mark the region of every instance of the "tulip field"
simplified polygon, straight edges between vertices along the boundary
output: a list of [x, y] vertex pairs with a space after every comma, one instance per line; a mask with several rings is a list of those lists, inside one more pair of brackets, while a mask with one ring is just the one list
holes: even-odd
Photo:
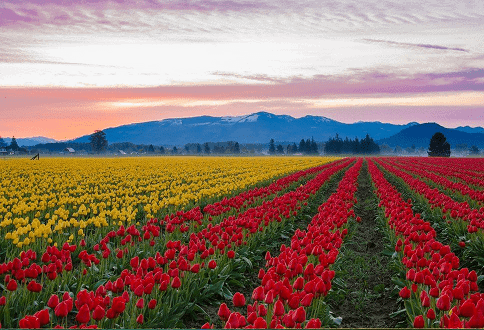
[[[352, 327], [484, 328], [484, 161], [476, 158], [438, 158], [236, 157], [127, 157], [123, 158], [47, 158], [37, 161], [11, 158], [0, 161], [0, 326], [4, 328], [307, 328]], [[351, 251], [359, 244], [366, 248], [358, 250], [358, 261], [385, 269], [384, 273], [356, 268]], [[344, 307], [355, 302], [355, 297], [365, 297], [358, 310]], [[350, 322], [356, 312], [367, 316], [366, 323]], [[363, 238], [377, 231], [379, 239]], [[356, 279], [353, 273], [359, 270], [367, 273]], [[365, 286], [355, 286], [351, 281], [361, 281]], [[385, 304], [383, 315], [375, 315]]]

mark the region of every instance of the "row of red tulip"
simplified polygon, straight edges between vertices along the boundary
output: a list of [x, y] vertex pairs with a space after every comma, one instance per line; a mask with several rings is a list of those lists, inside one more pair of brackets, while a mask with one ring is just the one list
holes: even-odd
[[426, 199], [432, 208], [440, 208], [445, 215], [456, 219], [460, 219], [468, 222], [467, 230], [470, 233], [476, 232], [480, 229], [484, 228], [484, 208], [476, 209], [471, 208], [467, 202], [459, 202], [452, 199], [452, 198], [435, 188], [431, 188], [428, 184], [414, 177], [403, 170], [398, 169], [393, 162], [388, 160], [384, 161], [380, 159], [376, 161], [384, 168], [391, 173], [403, 179], [404, 181], [412, 190], [421, 195]]
[[258, 200], [262, 199], [281, 191], [286, 188], [291, 184], [298, 181], [303, 178], [317, 173], [321, 171], [344, 161], [345, 160], [340, 160], [333, 163], [327, 164], [320, 166], [297, 172], [279, 179], [267, 186], [244, 191], [238, 195], [230, 198], [225, 198], [218, 202], [208, 205], [203, 208], [203, 212], [213, 216], [217, 216], [232, 210], [238, 211], [251, 205]]
[[[89, 323], [80, 321], [85, 319], [100, 321], [106, 319], [115, 319], [125, 311], [120, 305], [126, 305], [130, 298], [147, 299], [153, 292], [156, 297], [161, 298], [166, 290], [177, 290], [192, 279], [188, 274], [195, 274], [203, 269], [212, 270], [217, 268], [217, 261], [226, 263], [235, 257], [235, 249], [239, 246], [247, 244], [253, 236], [263, 231], [273, 223], [279, 223], [296, 214], [301, 205], [313, 194], [334, 174], [350, 164], [352, 159], [329, 167], [314, 178], [296, 189], [254, 208], [248, 210], [235, 217], [228, 217], [216, 225], [209, 224], [206, 228], [196, 233], [190, 233], [188, 244], [183, 244], [179, 241], [169, 241], [161, 246], [165, 253], [158, 252], [149, 258], [132, 257], [129, 262], [131, 269], [124, 269], [118, 278], [101, 286], [95, 291], [85, 292], [90, 298], [91, 303], [84, 304], [80, 303], [71, 304], [68, 297], [64, 294], [64, 303], [59, 303], [60, 307], [49, 307], [57, 322], [62, 321], [76, 306], [79, 317], [77, 321], [82, 324]], [[23, 286], [26, 282], [25, 272], [29, 272], [33, 282], [40, 276], [39, 285], [43, 285], [72, 270], [77, 246], [66, 243], [60, 250], [50, 245], [42, 255], [41, 263], [37, 264], [36, 252], [29, 251], [9, 262], [0, 265], [0, 274], [6, 274], [5, 280], [11, 292], [10, 297], [17, 292], [17, 282]], [[151, 246], [164, 241], [160, 226], [152, 222], [139, 229], [134, 225], [110, 232], [93, 247], [93, 254], [84, 249], [76, 256], [84, 266], [83, 275], [88, 274], [93, 266], [105, 260], [112, 260], [112, 256], [122, 261], [136, 253], [133, 248], [146, 242]], [[36, 315], [28, 315], [23, 318], [22, 325], [35, 321]], [[141, 313], [136, 322], [142, 325], [144, 318]], [[91, 317], [82, 318], [81, 308]], [[85, 242], [81, 240], [80, 247], [85, 248]], [[98, 316], [103, 315], [102, 310], [106, 314], [98, 320]], [[93, 313], [97, 308], [96, 319]], [[9, 296], [5, 301], [8, 305]]]
[[[300, 180], [320, 172], [344, 161], [345, 160], [339, 160], [335, 162], [300, 171], [278, 179], [274, 182], [267, 186], [260, 187], [256, 187], [252, 189], [246, 190], [235, 196], [228, 198], [224, 197], [222, 200], [205, 206], [202, 211], [199, 206], [193, 208], [187, 211], [180, 210], [159, 220], [160, 224], [169, 234], [178, 230], [183, 233], [190, 231], [190, 224], [194, 224], [194, 226], [201, 226], [204, 218], [204, 214], [208, 214], [210, 221], [213, 216], [218, 216], [232, 212], [237, 212], [250, 206], [257, 202], [269, 197], [287, 188], [292, 184]], [[157, 219], [153, 219], [151, 223], [157, 222]]]
[[372, 161], [369, 161], [369, 171], [379, 199], [379, 207], [383, 208], [390, 229], [394, 232], [393, 239], [396, 243], [395, 248], [403, 266], [407, 268], [406, 279], [409, 284], [400, 291], [400, 296], [404, 299], [408, 314], [413, 320], [413, 326], [418, 328], [439, 326], [449, 328], [484, 327], [484, 294], [478, 293], [477, 276], [476, 271], [470, 271], [466, 268], [459, 269], [460, 260], [451, 250], [448, 245], [444, 245], [436, 239], [436, 233], [430, 223], [421, 218], [419, 213], [413, 214], [411, 201], [404, 201], [397, 189], [386, 180], [383, 174]]
[[[396, 166], [400, 167], [406, 171], [424, 178], [428, 179], [445, 188], [468, 196], [473, 200], [480, 202], [484, 202], [484, 191], [470, 188], [468, 182], [457, 182], [449, 180], [447, 177], [452, 177], [456, 175], [450, 169], [440, 169], [423, 164], [415, 160], [399, 159], [400, 160], [391, 163]], [[434, 174], [436, 173], [441, 175]]]
[[484, 164], [481, 159], [477, 158], [437, 158], [429, 157], [421, 160], [423, 162], [427, 164], [433, 165], [446, 168], [450, 168], [460, 173], [465, 173], [471, 176], [479, 178], [484, 179]]
[[[255, 288], [251, 296], [253, 303], [247, 305], [247, 312], [246, 317], [241, 313], [247, 302], [243, 294], [237, 293], [233, 296], [233, 303], [235, 310], [231, 311], [225, 303], [220, 305], [218, 315], [225, 324], [225, 328], [320, 328], [322, 324], [319, 318], [308, 318], [311, 306], [316, 306], [318, 300], [325, 296], [331, 288], [331, 282], [335, 273], [330, 268], [336, 259], [344, 237], [347, 233], [345, 226], [348, 220], [355, 216], [353, 206], [356, 202], [354, 195], [357, 189], [357, 180], [362, 164], [361, 159], [346, 172], [335, 193], [331, 195], [327, 201], [321, 205], [306, 230], [297, 230], [291, 240], [290, 246], [281, 245], [278, 257], [272, 257], [268, 251], [266, 257], [266, 267], [261, 269], [258, 276], [261, 281], [261, 285]], [[206, 323], [201, 328], [210, 328], [210, 324]]]
[[430, 171], [445, 175], [450, 179], [457, 181], [463, 182], [463, 183], [480, 187], [484, 187], [484, 173], [475, 172], [475, 171], [466, 170], [465, 166], [470, 164], [474, 168], [480, 165], [481, 160], [475, 159], [452, 159], [451, 161], [443, 160], [439, 158], [435, 159], [429, 158], [424, 159], [420, 158], [417, 159], [413, 158], [409, 158], [409, 160], [427, 167]]

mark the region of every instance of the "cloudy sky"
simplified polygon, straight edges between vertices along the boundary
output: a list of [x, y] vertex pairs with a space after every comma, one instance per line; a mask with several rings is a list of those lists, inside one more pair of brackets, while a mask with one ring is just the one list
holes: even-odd
[[22, 137], [39, 135], [59, 139], [67, 139], [90, 133], [94, 130], [135, 122], [201, 115], [240, 115], [263, 111], [300, 117], [308, 114], [325, 116], [342, 122], [375, 121], [398, 123], [433, 121], [449, 127], [465, 125], [484, 127], [484, 0], [453, 1], [431, 0], [337, 0], [333, 1], [265, 0], [1, 0], [0, 8], [0, 135]]

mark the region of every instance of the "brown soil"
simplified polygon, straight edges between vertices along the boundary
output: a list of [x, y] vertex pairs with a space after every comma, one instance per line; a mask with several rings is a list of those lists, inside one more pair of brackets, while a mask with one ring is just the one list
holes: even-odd
[[335, 288], [335, 298], [328, 300], [334, 317], [341, 317], [342, 321], [340, 326], [346, 328], [393, 328], [402, 320], [390, 317], [390, 314], [400, 309], [392, 292], [392, 275], [389, 265], [391, 258], [383, 255], [385, 236], [378, 230], [377, 217], [377, 203], [372, 191], [369, 173], [365, 162], [359, 177], [359, 186], [356, 195], [358, 202], [355, 208], [356, 215], [361, 217], [361, 222], [354, 226], [349, 241], [343, 245], [339, 261], [335, 264], [335, 268], [342, 278], [341, 289]]

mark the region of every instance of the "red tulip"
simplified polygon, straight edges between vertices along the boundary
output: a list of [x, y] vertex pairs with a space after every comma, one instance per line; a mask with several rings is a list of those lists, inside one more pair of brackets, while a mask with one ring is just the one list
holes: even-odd
[[316, 329], [321, 328], [321, 320], [318, 318], [313, 318], [307, 322], [305, 329]]
[[34, 316], [38, 318], [41, 327], [49, 323], [50, 321], [50, 315], [48, 309], [42, 309], [34, 314]]
[[451, 304], [450, 297], [446, 294], [444, 294], [440, 296], [436, 303], [436, 305], [439, 310], [446, 311], [450, 310], [450, 306]]
[[460, 307], [460, 314], [465, 317], [470, 317], [475, 314], [476, 307], [474, 303], [471, 299], [467, 299]]
[[6, 305], [6, 298], [5, 296], [1, 296], [0, 299], [0, 306], [2, 306]]
[[265, 305], [259, 305], [258, 308], [258, 315], [261, 316], [266, 316], [268, 311], [267, 312], [267, 307], [266, 309]]
[[65, 317], [67, 316], [69, 312], [67, 303], [65, 302], [67, 301], [62, 301], [56, 306], [54, 311], [57, 318], [58, 317]]
[[400, 297], [404, 298], [402, 299], [406, 299], [410, 298], [411, 293], [409, 289], [406, 286], [402, 288], [399, 293]]
[[253, 290], [252, 296], [252, 300], [257, 301], [263, 301], [265, 297], [264, 294], [264, 288], [260, 286]]
[[236, 292], [233, 297], [233, 303], [235, 307], [240, 307], [245, 306], [245, 302], [246, 303], [244, 295], [238, 292]]
[[217, 266], [217, 264], [215, 260], [211, 260], [208, 264], [208, 267], [211, 269], [215, 269]]
[[231, 313], [226, 304], [224, 303], [222, 303], [219, 308], [218, 312], [218, 316], [219, 316], [221, 320], [226, 321], [227, 321]]
[[136, 322], [139, 324], [143, 324], [144, 320], [144, 318], [143, 314], [141, 314], [137, 317]]
[[119, 314], [120, 313], [121, 313], [125, 310], [125, 306], [126, 302], [125, 302], [124, 298], [120, 297], [114, 297], [112, 301], [112, 307], [115, 312]]
[[144, 306], [144, 300], [145, 299], [141, 298], [137, 301], [136, 306], [137, 308], [142, 309]]
[[304, 307], [303, 308], [302, 306], [298, 308], [293, 315], [293, 320], [297, 323], [303, 323], [306, 319], [306, 313]]
[[105, 314], [105, 310], [101, 305], [97, 305], [94, 310], [92, 314], [92, 318], [97, 321], [99, 321], [104, 318]]
[[14, 291], [16, 290], [18, 286], [16, 281], [13, 279], [11, 279], [8, 283], [6, 288], [8, 288], [6, 289], [10, 291]]
[[227, 257], [231, 259], [233, 259], [235, 256], [235, 252], [233, 250], [229, 250], [227, 253]]
[[59, 297], [55, 294], [53, 294], [49, 299], [47, 305], [52, 309], [54, 309], [59, 303]]
[[139, 297], [141, 297], [144, 293], [144, 288], [143, 284], [139, 284], [134, 291], [134, 294]]
[[179, 277], [177, 275], [173, 280], [171, 284], [172, 288], [175, 288], [176, 289], [180, 287], [181, 286], [181, 282]]
[[432, 308], [428, 310], [426, 315], [428, 319], [433, 320], [437, 317], [436, 316], [434, 309], [432, 309]]
[[34, 316], [26, 315], [23, 319], [19, 320], [19, 327], [21, 328], [32, 329], [36, 329], [40, 328], [40, 322], [38, 318]]
[[157, 303], [158, 302], [154, 299], [151, 299], [148, 304], [148, 308], [150, 309], [154, 309], [156, 307]]
[[274, 295], [272, 290], [271, 290], [269, 291], [268, 291], [264, 299], [264, 302], [267, 304], [272, 304], [274, 300]]
[[416, 316], [413, 323], [413, 327], [416, 328], [424, 328], [425, 326], [425, 324], [424, 319], [422, 315], [417, 315], [419, 316]]
[[139, 258], [140, 257], [136, 256], [134, 257], [130, 260], [130, 264], [132, 268], [137, 268], [139, 264]]
[[274, 305], [274, 315], [278, 316], [282, 316], [285, 312], [284, 306], [281, 300], [277, 300], [275, 304]]
[[254, 324], [254, 328], [257, 329], [266, 329], [267, 327], [267, 322], [262, 317], [258, 317], [255, 321]]
[[85, 324], [89, 322], [90, 320], [90, 312], [89, 307], [87, 304], [83, 304], [79, 310], [78, 314], [76, 316], [76, 320], [80, 323]]

